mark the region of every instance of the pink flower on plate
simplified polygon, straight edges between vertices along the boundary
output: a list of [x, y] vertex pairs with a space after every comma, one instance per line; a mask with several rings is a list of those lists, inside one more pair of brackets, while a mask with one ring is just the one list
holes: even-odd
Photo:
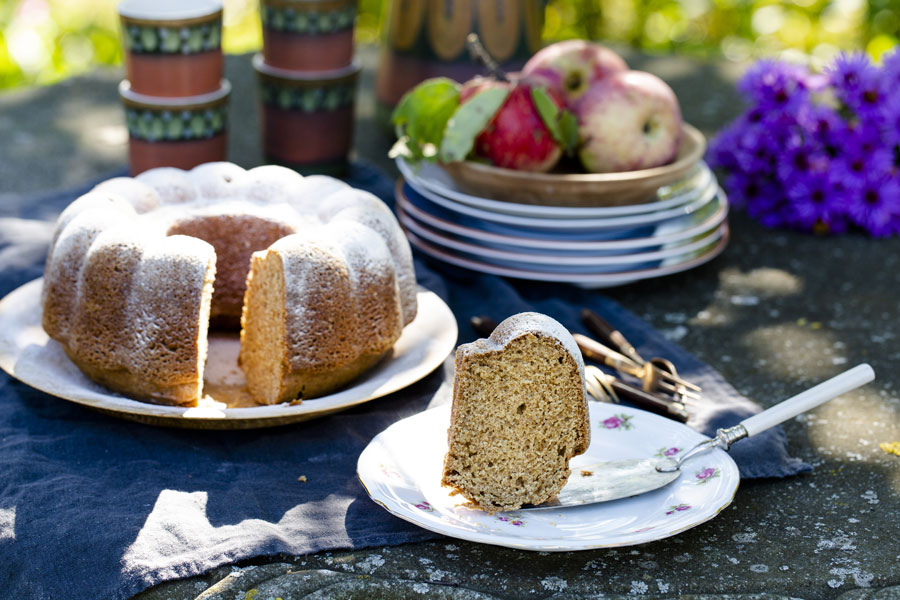
[[506, 516], [504, 515], [498, 515], [497, 518], [499, 521], [511, 524], [511, 525], [519, 527], [524, 526], [525, 522], [519, 518], [515, 515]]
[[425, 512], [434, 512], [434, 508], [430, 504], [429, 502], [423, 500], [423, 501], [419, 503], [414, 505], [416, 508]]
[[669, 515], [675, 514], [676, 512], [680, 512], [688, 510], [692, 507], [686, 504], [682, 504], [670, 506], [670, 509], [664, 514]]
[[708, 481], [712, 479], [720, 476], [720, 472], [718, 468], [706, 467], [708, 468], [703, 469], [695, 474], [696, 482], [698, 485], [707, 483]]
[[632, 417], [633, 416], [622, 413], [614, 415], [602, 421], [602, 424], [605, 429], [617, 429], [628, 430], [633, 428], [633, 424], [630, 422]]
[[675, 456], [682, 450], [677, 447], [662, 447], [657, 450], [655, 456], [659, 458], [670, 458]]

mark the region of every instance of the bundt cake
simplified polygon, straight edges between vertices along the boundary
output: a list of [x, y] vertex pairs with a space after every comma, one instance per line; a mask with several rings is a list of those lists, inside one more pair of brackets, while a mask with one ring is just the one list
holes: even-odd
[[538, 504], [548, 501], [560, 491], [569, 477], [569, 459], [586, 451], [590, 440], [587, 404], [585, 395], [583, 359], [570, 333], [554, 319], [538, 313], [521, 313], [504, 320], [488, 338], [459, 346], [456, 353], [448, 453], [445, 457], [441, 484], [454, 489], [479, 508], [490, 511], [515, 510], [526, 504]]
[[246, 375], [249, 392], [257, 402], [269, 404], [323, 395], [350, 381], [375, 363], [393, 344], [416, 313], [416, 285], [409, 246], [389, 208], [373, 195], [326, 176], [303, 176], [283, 167], [265, 166], [247, 171], [231, 163], [209, 163], [187, 171], [171, 168], [152, 169], [135, 177], [110, 179], [74, 201], [59, 217], [46, 264], [42, 296], [44, 329], [89, 378], [130, 397], [160, 404], [195, 405], [202, 394], [209, 324], [242, 327], [240, 364]]

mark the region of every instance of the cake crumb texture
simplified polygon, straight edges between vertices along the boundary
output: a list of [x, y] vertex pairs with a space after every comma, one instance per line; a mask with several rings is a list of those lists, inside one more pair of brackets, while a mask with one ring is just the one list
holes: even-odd
[[588, 410], [584, 390], [582, 358], [569, 333], [556, 321], [537, 313], [523, 313], [505, 320], [489, 338], [461, 346], [457, 352], [448, 452], [445, 458], [442, 484], [453, 488], [478, 507], [490, 511], [516, 510], [526, 504], [539, 504], [554, 498], [569, 478], [569, 460], [587, 449], [589, 442]]

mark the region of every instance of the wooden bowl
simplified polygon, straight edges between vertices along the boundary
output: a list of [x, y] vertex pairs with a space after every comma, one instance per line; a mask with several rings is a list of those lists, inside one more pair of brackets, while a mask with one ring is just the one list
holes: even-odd
[[655, 200], [658, 188], [673, 183], [686, 176], [702, 157], [706, 148], [705, 136], [697, 129], [685, 122], [679, 149], [674, 161], [662, 166], [634, 171], [607, 173], [540, 173], [507, 169], [470, 161], [452, 163], [441, 165], [460, 188], [467, 193], [500, 201], [551, 206], [591, 207], [639, 204]]

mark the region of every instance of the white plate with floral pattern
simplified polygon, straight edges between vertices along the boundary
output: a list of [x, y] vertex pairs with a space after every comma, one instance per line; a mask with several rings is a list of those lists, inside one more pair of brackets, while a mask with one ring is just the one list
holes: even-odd
[[[666, 487], [638, 496], [604, 503], [554, 510], [500, 512], [492, 514], [467, 506], [464, 498], [439, 485], [450, 417], [450, 405], [444, 405], [397, 422], [372, 440], [358, 460], [357, 474], [367, 492], [375, 502], [396, 516], [429, 530], [464, 540], [535, 551], [571, 551], [639, 544], [666, 538], [710, 520], [731, 503], [739, 483], [738, 468], [727, 453], [718, 449], [688, 460], [678, 479]], [[591, 443], [586, 453], [571, 460], [570, 467], [574, 477], [580, 476], [580, 467], [602, 461], [677, 455], [706, 438], [701, 434], [677, 422], [643, 411], [613, 404], [590, 402]]]

